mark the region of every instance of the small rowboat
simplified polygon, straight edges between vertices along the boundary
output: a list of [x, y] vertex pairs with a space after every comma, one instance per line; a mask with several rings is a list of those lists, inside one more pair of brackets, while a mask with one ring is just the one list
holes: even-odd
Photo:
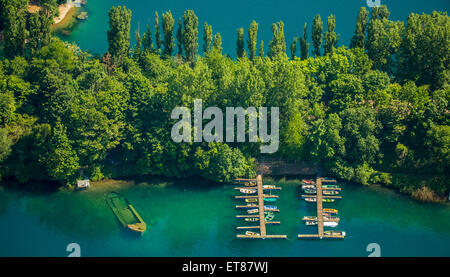
[[245, 218], [245, 221], [250, 222], [254, 222], [259, 221], [259, 218], [253, 217], [255, 218]]
[[259, 212], [259, 210], [257, 209], [251, 209], [246, 211], [248, 212], [246, 213], [250, 214], [254, 214]]
[[274, 213], [270, 212], [269, 214], [266, 214], [265, 219], [265, 221], [272, 221], [273, 220], [275, 216]]
[[258, 199], [254, 198], [249, 198], [245, 199], [245, 202], [250, 203], [254, 203], [258, 201]]
[[259, 206], [257, 204], [251, 203], [249, 204], [248, 204], [244, 206], [238, 206], [236, 207], [245, 208], [256, 208]]
[[[325, 222], [323, 223], [324, 227], [335, 227], [339, 224], [336, 222]], [[308, 226], [315, 226], [319, 223], [316, 221], [307, 221], [304, 223]]]
[[277, 208], [277, 206], [269, 205], [264, 205], [264, 209], [269, 210], [276, 210]]
[[330, 202], [335, 202], [335, 199], [331, 199], [326, 198], [322, 199], [323, 202], [332, 203]]
[[338, 223], [336, 222], [330, 222], [326, 221], [322, 224], [324, 224], [324, 227], [334, 227], [338, 226]]
[[304, 192], [307, 194], [316, 194], [317, 193], [316, 189], [304, 189]]
[[341, 188], [337, 185], [322, 185], [322, 188], [329, 189], [339, 189]]
[[339, 194], [339, 191], [333, 190], [325, 190], [321, 192], [324, 194], [322, 195], [335, 195]]
[[338, 212], [338, 210], [336, 209], [324, 209], [321, 211], [328, 213], [332, 213], [337, 214]]
[[316, 189], [316, 186], [312, 184], [304, 184], [306, 185], [302, 185], [302, 189]]
[[264, 201], [269, 202], [275, 202], [278, 200], [275, 198], [264, 198]]
[[249, 194], [253, 194], [257, 192], [255, 189], [240, 189], [241, 194], [242, 193]]
[[325, 221], [334, 222], [339, 222], [340, 220], [340, 218], [339, 217], [335, 217], [323, 216], [323, 220]]
[[307, 197], [309, 198], [304, 198], [305, 201], [310, 202], [316, 202], [316, 198], [314, 197], [315, 198], [310, 197], [312, 198]]
[[246, 231], [245, 234], [245, 235], [250, 236], [260, 236], [260, 234], [255, 232], [250, 231]]
[[264, 184], [263, 189], [274, 189], [277, 187], [273, 185], [265, 185]]
[[345, 231], [331, 231], [329, 230], [324, 232], [325, 235], [338, 236], [344, 236], [346, 235]]

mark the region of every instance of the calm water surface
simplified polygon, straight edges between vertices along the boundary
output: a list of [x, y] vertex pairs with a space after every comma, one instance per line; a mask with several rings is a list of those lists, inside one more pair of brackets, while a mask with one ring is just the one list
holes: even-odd
[[[369, 243], [378, 243], [381, 247], [381, 256], [450, 256], [450, 206], [443, 204], [421, 204], [395, 192], [382, 188], [369, 188], [343, 183], [342, 199], [335, 203], [325, 203], [325, 207], [339, 208], [341, 222], [336, 229], [346, 231], [348, 235], [344, 241], [301, 241], [296, 238], [298, 233], [314, 233], [316, 228], [302, 225], [301, 216], [315, 214], [315, 205], [299, 199], [299, 181], [265, 181], [265, 184], [275, 184], [284, 188], [278, 193], [280, 197], [277, 204], [281, 212], [276, 215], [281, 225], [268, 227], [268, 234], [286, 234], [289, 240], [237, 240], [235, 227], [253, 224], [234, 217], [243, 212], [235, 209], [235, 205], [244, 201], [233, 199], [236, 194], [232, 186], [218, 186], [202, 180], [183, 180], [177, 181], [151, 180], [144, 182], [137, 182], [133, 185], [117, 185], [93, 188], [84, 192], [27, 193], [1, 189], [0, 194], [0, 256], [67, 256], [66, 246], [73, 241], [81, 245], [81, 256], [367, 256], [366, 248]], [[104, 200], [104, 195], [110, 190], [119, 191], [127, 197], [148, 224], [148, 231], [141, 237], [137, 237], [120, 228], [119, 224]]]

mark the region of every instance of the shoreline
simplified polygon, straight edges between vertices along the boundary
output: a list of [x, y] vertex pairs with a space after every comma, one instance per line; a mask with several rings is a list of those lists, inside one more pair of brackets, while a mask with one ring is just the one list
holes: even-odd
[[58, 7], [59, 12], [59, 16], [55, 18], [54, 19], [54, 25], [58, 24], [59, 23], [65, 19], [69, 12], [72, 8], [76, 8], [76, 6], [72, 3], [66, 4], [68, 3], [64, 4], [63, 4]]
[[[344, 182], [348, 183], [352, 185], [370, 188], [375, 190], [380, 188], [385, 189], [406, 197], [415, 201], [421, 204], [448, 204], [450, 203], [445, 196], [441, 196], [436, 194], [434, 198], [425, 201], [406, 191], [402, 191], [395, 187], [385, 185], [380, 183], [374, 184], [368, 186], [355, 182], [338, 179], [335, 179], [339, 182]], [[95, 190], [108, 188], [112, 187], [117, 188], [122, 188], [127, 186], [131, 186], [137, 184], [136, 179], [105, 179], [93, 182], [91, 180], [91, 188], [86, 190]], [[274, 176], [268, 175], [264, 177], [274, 181], [281, 180], [287, 181], [292, 180], [301, 181], [304, 176]], [[160, 178], [169, 180], [173, 180], [171, 177], [151, 176], [148, 178]], [[84, 189], [78, 190], [74, 187], [69, 190], [76, 191], [82, 191]], [[230, 183], [217, 183], [222, 185], [226, 185]], [[187, 178], [180, 178], [183, 179], [189, 179]], [[424, 186], [428, 188], [430, 187]], [[94, 188], [97, 187], [98, 189]]]
[[70, 9], [69, 10], [63, 19], [58, 23], [51, 26], [51, 31], [55, 33], [60, 33], [64, 35], [68, 35], [77, 23], [76, 15], [78, 14], [80, 8], [74, 6]]

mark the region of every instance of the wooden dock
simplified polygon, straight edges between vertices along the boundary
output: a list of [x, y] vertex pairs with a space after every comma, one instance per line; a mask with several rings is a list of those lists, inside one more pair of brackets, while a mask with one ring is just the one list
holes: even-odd
[[[316, 202], [317, 214], [317, 234], [299, 234], [297, 239], [321, 239], [325, 238], [330, 239], [342, 239], [346, 236], [344, 231], [343, 234], [329, 235], [324, 235], [323, 214], [323, 198], [330, 198], [341, 199], [341, 196], [327, 196], [322, 194], [322, 183], [324, 180], [325, 179], [317, 177], [316, 180], [316, 195], [302, 195], [302, 197], [308, 197], [317, 198], [315, 204]], [[326, 180], [324, 181], [331, 182], [337, 182], [334, 180]]]
[[[264, 194], [264, 190], [268, 190], [270, 188], [264, 188], [262, 181], [262, 176], [258, 174], [256, 180], [252, 179], [238, 179], [238, 182], [242, 180], [249, 181], [256, 181], [257, 186], [256, 187], [257, 191], [257, 195], [236, 196], [236, 199], [245, 198], [257, 198], [258, 200], [257, 209], [258, 207], [258, 215], [237, 215], [236, 218], [259, 217], [259, 226], [245, 226], [237, 227], [236, 230], [255, 229], [259, 229], [259, 235], [251, 235], [239, 234], [235, 236], [238, 238], [261, 239], [267, 239], [265, 238], [274, 239], [287, 239], [287, 235], [267, 235], [266, 224], [280, 224], [280, 222], [266, 222], [265, 217], [265, 211], [279, 212], [278, 208], [274, 210], [269, 210], [264, 208], [264, 198], [274, 197], [276, 196]], [[240, 187], [236, 187], [237, 190], [250, 188], [255, 189], [255, 187], [246, 187], [244, 188]], [[282, 189], [277, 187], [269, 190], [277, 190]]]
[[323, 236], [323, 213], [322, 208], [323, 210], [322, 191], [322, 187], [321, 178], [317, 178], [316, 181], [316, 186], [317, 198], [316, 205], [317, 209], [318, 229], [318, 234], [321, 239]]

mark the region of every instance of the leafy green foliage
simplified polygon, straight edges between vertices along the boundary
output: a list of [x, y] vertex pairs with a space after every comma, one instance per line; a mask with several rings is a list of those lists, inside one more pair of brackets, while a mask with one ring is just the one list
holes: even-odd
[[[8, 9], [18, 16], [2, 18], [4, 32], [13, 35], [5, 41], [6, 59], [0, 61], [0, 175], [24, 183], [30, 180], [53, 180], [63, 184], [73, 183], [79, 176], [80, 169], [93, 180], [150, 174], [169, 176], [185, 176], [198, 175], [216, 181], [227, 182], [239, 176], [255, 176], [255, 158], [261, 158], [259, 143], [174, 143], [169, 135], [172, 127], [171, 111], [178, 106], [192, 107], [194, 99], [202, 99], [204, 107], [280, 107], [280, 150], [271, 157], [292, 160], [311, 160], [322, 165], [326, 173], [363, 184], [380, 183], [417, 195], [430, 195], [429, 191], [422, 189], [423, 183], [404, 181], [415, 174], [432, 174], [430, 187], [439, 194], [448, 193], [449, 137], [448, 105], [450, 97], [448, 82], [449, 17], [445, 14], [410, 15], [406, 27], [400, 22], [390, 21], [387, 7], [373, 8], [369, 24], [367, 10], [360, 10], [350, 49], [336, 46], [335, 19], [330, 15], [324, 35], [320, 15], [315, 17], [312, 27], [312, 40], [315, 58], [308, 58], [309, 46], [306, 23], [302, 34], [290, 46], [292, 60], [287, 57], [283, 21], [272, 25], [273, 35], [266, 58], [262, 40], [256, 54], [258, 24], [253, 21], [249, 27], [247, 43], [249, 59], [245, 58], [244, 29], [238, 29], [237, 60], [222, 54], [222, 38], [218, 32], [213, 36], [212, 27], [205, 22], [203, 32], [203, 56], [197, 56], [198, 40], [198, 17], [189, 9], [178, 22], [176, 37], [179, 52], [174, 56], [174, 20], [170, 12], [162, 14], [162, 28], [157, 24], [155, 32], [163, 31], [163, 39], [154, 46], [150, 26], [142, 35], [137, 33], [137, 45], [130, 54], [130, 28], [131, 12], [121, 6], [110, 10], [109, 52], [100, 59], [87, 54], [74, 45], [50, 37], [44, 44], [39, 38], [46, 36], [42, 23], [49, 17], [41, 14], [28, 17], [23, 38], [18, 32], [22, 27], [19, 1], [11, 1]], [[296, 58], [298, 40], [301, 59]], [[320, 56], [323, 42], [326, 55]]]

